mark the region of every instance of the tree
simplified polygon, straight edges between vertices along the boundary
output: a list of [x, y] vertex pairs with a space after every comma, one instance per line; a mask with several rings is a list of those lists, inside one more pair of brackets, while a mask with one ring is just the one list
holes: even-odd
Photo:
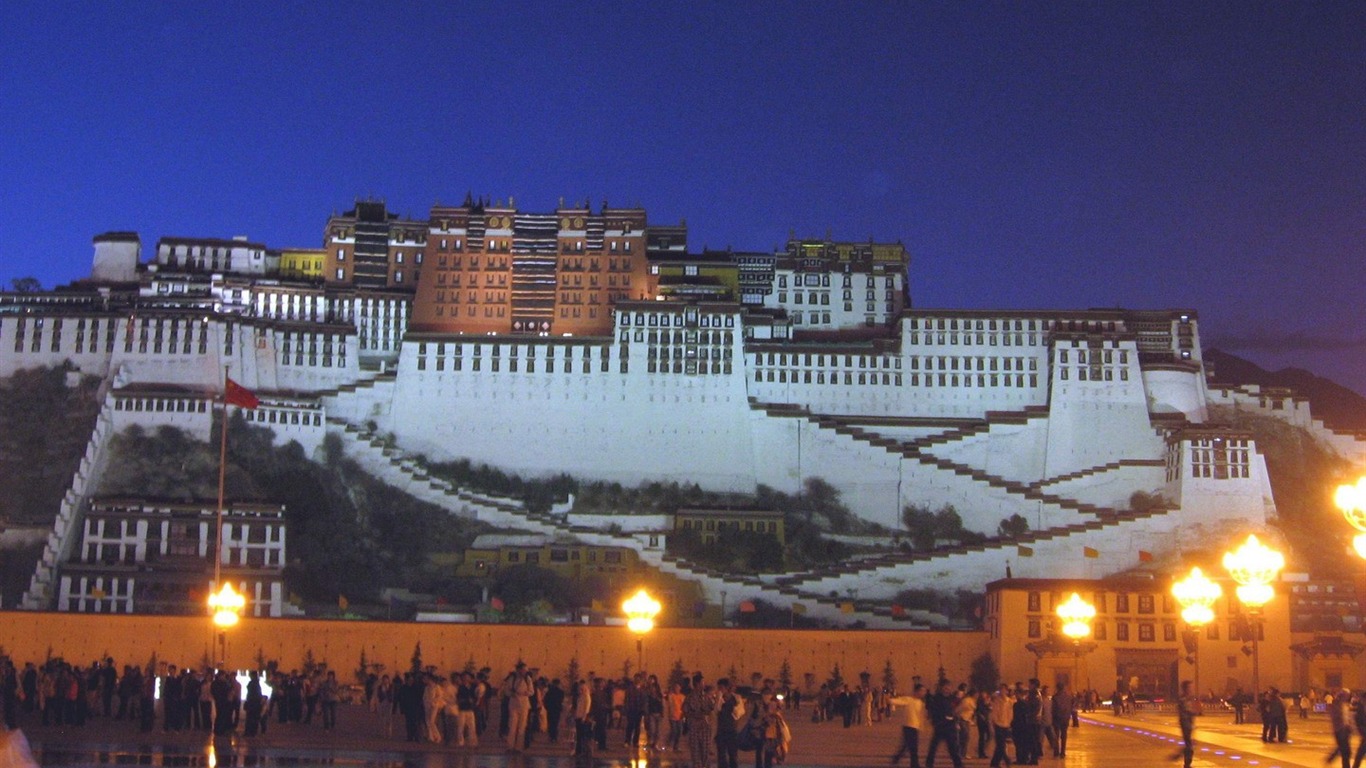
[[362, 647], [357, 668], [355, 672], [355, 679], [358, 684], [364, 685], [370, 672], [370, 665], [364, 648]]
[[887, 658], [882, 675], [882, 683], [885, 689], [890, 692], [895, 692], [897, 689], [897, 680], [893, 666], [890, 658]]
[[844, 680], [840, 666], [837, 662], [831, 670], [827, 684], [829, 689], [833, 691], [838, 689], [844, 684]]
[[683, 686], [688, 682], [688, 674], [682, 662], [681, 658], [677, 658], [670, 670], [667, 683], [670, 688], [675, 684]]
[[791, 666], [789, 660], [785, 657], [780, 667], [778, 675], [778, 682], [782, 689], [787, 690], [791, 689], [793, 682]]
[[1027, 519], [1023, 516], [1017, 513], [1001, 520], [998, 526], [998, 535], [1002, 537], [1011, 539], [1018, 538], [1028, 533], [1030, 529]]
[[12, 278], [10, 282], [12, 291], [18, 293], [23, 293], [28, 294], [41, 292], [43, 288], [40, 281], [34, 277], [28, 276], [29, 277]]
[[410, 661], [410, 671], [415, 674], [420, 674], [424, 671], [422, 654], [420, 640], [416, 645]]
[[573, 691], [579, 682], [581, 675], [581, 665], [576, 653], [569, 661], [565, 674], [570, 691]]
[[995, 689], [1000, 679], [999, 667], [989, 653], [985, 653], [972, 660], [969, 678], [969, 683], [971, 687], [979, 691], [990, 691]]

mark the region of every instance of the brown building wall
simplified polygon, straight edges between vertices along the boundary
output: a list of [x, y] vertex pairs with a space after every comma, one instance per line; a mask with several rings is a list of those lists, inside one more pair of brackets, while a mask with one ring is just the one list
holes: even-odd
[[[423, 662], [444, 670], [459, 668], [469, 659], [497, 670], [510, 669], [519, 658], [549, 674], [561, 674], [576, 655], [582, 670], [617, 675], [628, 660], [635, 666], [635, 637], [623, 627], [592, 627], [434, 624], [282, 619], [246, 619], [226, 634], [226, 661], [231, 667], [251, 666], [258, 652], [288, 668], [300, 667], [306, 650], [339, 671], [356, 669], [363, 649], [368, 661], [384, 664], [386, 670], [406, 669], [417, 643], [421, 642]], [[941, 665], [952, 680], [966, 679], [972, 660], [988, 650], [985, 632], [939, 632], [694, 629], [659, 628], [644, 639], [645, 668], [665, 674], [679, 658], [687, 669], [701, 671], [712, 680], [734, 668], [746, 678], [754, 671], [775, 679], [784, 660], [789, 662], [794, 680], [801, 682], [808, 673], [823, 682], [837, 662], [846, 680], [866, 671], [878, 682], [889, 659], [902, 687], [915, 675], [933, 679]], [[117, 663], [146, 663], [154, 652], [162, 662], [197, 665], [211, 651], [215, 638], [208, 618], [0, 612], [0, 646], [18, 662], [43, 660], [50, 654], [85, 664], [98, 657], [113, 656]]]

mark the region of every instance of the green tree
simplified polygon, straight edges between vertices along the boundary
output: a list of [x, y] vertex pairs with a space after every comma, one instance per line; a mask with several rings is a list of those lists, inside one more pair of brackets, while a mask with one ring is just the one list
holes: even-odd
[[424, 670], [421, 646], [420, 641], [416, 643], [415, 648], [410, 660], [410, 671], [414, 674], [421, 674]]
[[12, 278], [10, 282], [12, 291], [16, 293], [32, 294], [41, 292], [43, 289], [41, 282], [33, 277], [30, 276], [26, 277]]
[[682, 686], [688, 682], [689, 677], [681, 658], [677, 658], [670, 670], [668, 678], [668, 686], [671, 687], [676, 684]]
[[778, 678], [779, 685], [785, 690], [789, 690], [792, 686], [793, 682], [792, 673], [792, 669], [789, 660], [785, 657], [779, 669]]
[[1000, 679], [999, 667], [989, 653], [985, 653], [972, 660], [969, 678], [969, 685], [979, 691], [990, 691], [995, 689]]
[[888, 691], [896, 692], [897, 688], [897, 678], [890, 658], [888, 658], [885, 663], [882, 675], [882, 685]]
[[836, 663], [831, 670], [827, 683], [828, 688], [835, 691], [845, 684], [840, 664]]
[[1027, 519], [1023, 516], [1017, 513], [1001, 520], [999, 524], [997, 533], [1000, 537], [1012, 539], [1021, 537], [1028, 533], [1030, 529]]

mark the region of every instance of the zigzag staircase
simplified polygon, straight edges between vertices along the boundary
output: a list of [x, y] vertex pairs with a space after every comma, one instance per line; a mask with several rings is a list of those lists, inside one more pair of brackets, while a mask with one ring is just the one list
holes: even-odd
[[927, 628], [926, 613], [891, 617], [889, 610], [861, 604], [851, 613], [843, 611], [839, 601], [804, 595], [798, 597], [773, 589], [764, 579], [725, 574], [645, 546], [636, 537], [579, 525], [570, 525], [558, 514], [530, 512], [521, 500], [474, 492], [432, 475], [420, 460], [406, 455], [367, 427], [360, 427], [336, 417], [327, 417], [328, 429], [341, 437], [349, 455], [371, 474], [417, 498], [463, 516], [474, 518], [498, 527], [543, 534], [568, 536], [592, 545], [627, 547], [636, 551], [641, 561], [666, 573], [701, 585], [711, 601], [718, 600], [723, 591], [737, 604], [742, 599], [756, 597], [788, 609], [796, 601], [805, 605], [809, 616], [842, 623], [861, 621], [871, 627]]

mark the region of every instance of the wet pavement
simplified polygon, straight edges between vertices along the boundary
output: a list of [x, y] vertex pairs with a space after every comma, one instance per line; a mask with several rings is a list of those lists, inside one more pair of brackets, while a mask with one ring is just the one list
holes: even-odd
[[[590, 763], [578, 762], [568, 754], [569, 744], [535, 743], [526, 753], [510, 753], [494, 745], [473, 749], [404, 743], [401, 722], [356, 707], [342, 707], [337, 730], [325, 731], [318, 725], [272, 724], [267, 735], [218, 737], [193, 732], [140, 734], [131, 722], [96, 719], [81, 728], [45, 728], [29, 722], [25, 728], [39, 762], [46, 766], [93, 766], [126, 765], [220, 768], [265, 768], [321, 765], [414, 768], [565, 768], [576, 766], [640, 768], [683, 768], [689, 765], [686, 752], [632, 753], [620, 745], [621, 731], [612, 732], [615, 748], [597, 755]], [[1044, 757], [1039, 764], [1086, 768], [1149, 768], [1153, 766], [1180, 765], [1178, 731], [1171, 715], [1147, 714], [1117, 718], [1106, 713], [1084, 714], [1081, 727], [1070, 730], [1067, 758]], [[1322, 766], [1331, 745], [1326, 718], [1290, 721], [1291, 744], [1263, 744], [1258, 725], [1234, 725], [1224, 716], [1202, 717], [1197, 730], [1197, 768], [1232, 766], [1275, 768]], [[886, 765], [900, 738], [900, 727], [894, 720], [847, 728], [838, 723], [812, 723], [800, 712], [788, 716], [794, 740], [788, 765], [812, 768]], [[969, 756], [966, 766], [986, 766], [988, 760]], [[740, 765], [751, 765], [754, 753], [740, 753]], [[937, 766], [950, 765], [946, 755], [939, 755]]]

